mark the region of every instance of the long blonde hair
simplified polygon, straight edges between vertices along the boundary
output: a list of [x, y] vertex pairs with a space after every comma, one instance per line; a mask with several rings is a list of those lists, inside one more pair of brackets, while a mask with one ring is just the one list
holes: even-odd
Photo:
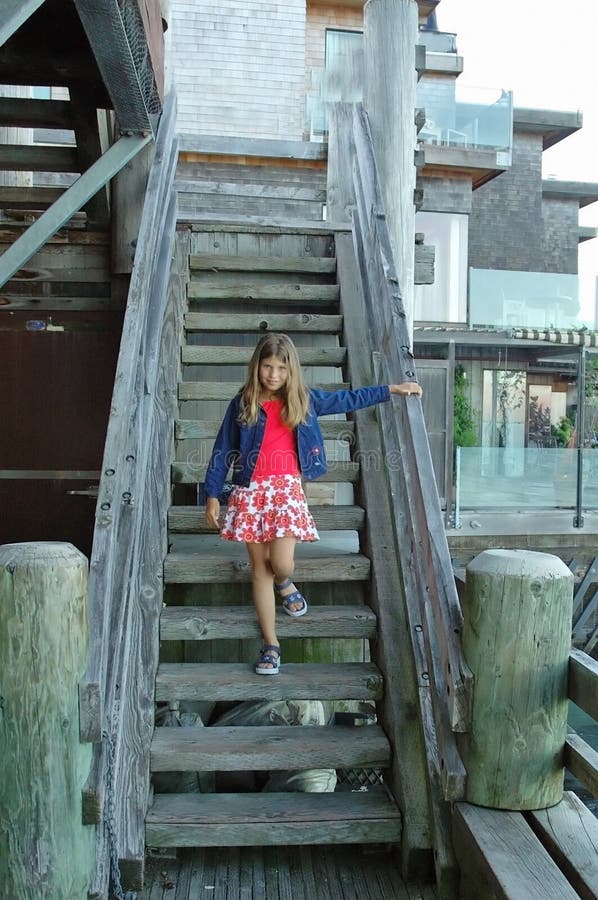
[[271, 333], [261, 338], [256, 347], [249, 363], [247, 377], [241, 391], [240, 421], [246, 424], [254, 424], [257, 420], [262, 388], [259, 378], [259, 369], [261, 361], [270, 357], [275, 357], [287, 367], [287, 379], [281, 391], [281, 397], [283, 401], [282, 420], [288, 427], [293, 428], [305, 420], [308, 411], [309, 393], [304, 381], [297, 351], [292, 341], [287, 335]]

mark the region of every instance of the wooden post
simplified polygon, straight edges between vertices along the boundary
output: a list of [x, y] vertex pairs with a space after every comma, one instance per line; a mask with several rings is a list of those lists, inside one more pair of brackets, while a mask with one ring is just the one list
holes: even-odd
[[467, 567], [464, 604], [463, 651], [467, 662], [475, 675], [471, 732], [459, 736], [461, 753], [467, 772], [466, 801], [483, 806], [514, 810], [538, 809], [556, 805], [563, 796], [563, 758], [567, 721], [567, 680], [573, 593], [573, 575], [560, 559], [549, 554], [520, 550], [487, 550], [478, 555]]
[[409, 334], [412, 334], [414, 299], [414, 244], [415, 222], [414, 193], [416, 178], [414, 155], [416, 147], [416, 133], [415, 114], [417, 81], [415, 51], [418, 38], [418, 6], [415, 0], [369, 0], [364, 9], [365, 108], [368, 115], [387, 220], [398, 274], [401, 297], [407, 318]]
[[87, 559], [73, 546], [65, 543], [35, 542], [0, 546], [0, 758], [4, 770], [0, 782], [0, 894], [21, 900], [38, 900], [41, 896], [77, 900], [87, 896], [94, 860], [95, 829], [81, 824], [81, 791], [91, 764], [91, 745], [79, 743], [78, 684], [87, 660]]

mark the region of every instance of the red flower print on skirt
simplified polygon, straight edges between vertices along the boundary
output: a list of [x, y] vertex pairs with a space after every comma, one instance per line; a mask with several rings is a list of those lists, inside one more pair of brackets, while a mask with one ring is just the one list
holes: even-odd
[[247, 487], [235, 486], [230, 496], [221, 531], [221, 537], [227, 540], [251, 543], [265, 543], [277, 538], [290, 536], [305, 542], [318, 540], [318, 533], [312, 516], [308, 508], [300, 477], [295, 475], [275, 475], [273, 476], [260, 476]]

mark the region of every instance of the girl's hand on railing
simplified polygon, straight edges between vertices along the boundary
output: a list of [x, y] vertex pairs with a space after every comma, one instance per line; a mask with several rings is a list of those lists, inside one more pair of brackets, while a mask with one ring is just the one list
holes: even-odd
[[220, 504], [217, 498], [208, 498], [206, 503], [205, 518], [207, 525], [215, 529], [219, 529], [219, 520]]
[[404, 383], [389, 385], [390, 394], [396, 394], [406, 396], [414, 395], [417, 396], [422, 396], [422, 389], [420, 385], [414, 382], [402, 382]]

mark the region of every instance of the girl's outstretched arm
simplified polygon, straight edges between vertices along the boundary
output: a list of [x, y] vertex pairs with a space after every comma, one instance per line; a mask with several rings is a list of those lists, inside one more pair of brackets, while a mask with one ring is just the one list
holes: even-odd
[[407, 396], [411, 395], [422, 396], [422, 389], [420, 385], [414, 382], [403, 382], [399, 384], [389, 385], [390, 394], [395, 394]]
[[206, 500], [205, 517], [207, 525], [216, 529], [219, 529], [219, 520], [220, 504], [218, 498], [211, 497]]

